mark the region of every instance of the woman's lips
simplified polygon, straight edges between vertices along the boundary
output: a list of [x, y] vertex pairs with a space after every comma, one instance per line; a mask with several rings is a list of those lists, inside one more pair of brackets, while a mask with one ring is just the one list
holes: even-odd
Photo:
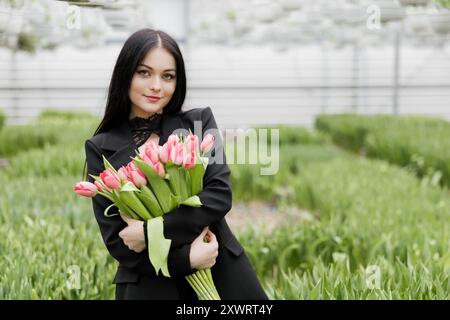
[[149, 102], [156, 102], [160, 100], [160, 97], [154, 96], [146, 96], [144, 95]]

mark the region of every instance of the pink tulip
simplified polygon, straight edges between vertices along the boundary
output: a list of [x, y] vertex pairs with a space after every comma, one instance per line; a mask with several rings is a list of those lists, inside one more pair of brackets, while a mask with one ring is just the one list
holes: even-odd
[[103, 183], [108, 187], [112, 189], [117, 189], [121, 186], [121, 182], [119, 176], [114, 172], [110, 169], [107, 169], [100, 173], [100, 177]]
[[171, 148], [168, 143], [167, 143], [162, 146], [159, 146], [159, 157], [162, 163], [164, 163], [164, 164], [168, 162], [170, 153], [170, 148]]
[[174, 134], [173, 134], [169, 136], [167, 142], [169, 145], [173, 146], [179, 143], [180, 141], [178, 136]]
[[170, 149], [170, 159], [173, 163], [177, 165], [181, 165], [183, 161], [184, 153], [184, 145], [180, 143], [179, 143]]
[[148, 157], [151, 161], [152, 163], [156, 163], [158, 160], [159, 149], [155, 142], [153, 141], [149, 141], [151, 142], [146, 143], [142, 153]]
[[155, 162], [157, 163], [153, 164], [153, 168], [158, 174], [159, 175], [162, 177], [166, 176], [165, 175], [165, 172], [163, 164], [160, 162]]
[[118, 173], [119, 178], [124, 182], [127, 182], [128, 180], [127, 174], [126, 172], [126, 168], [122, 166], [123, 167], [119, 168]]
[[195, 166], [196, 162], [195, 164], [196, 157], [195, 152], [193, 149], [192, 151], [184, 156], [183, 163], [183, 167], [187, 168], [185, 169], [190, 169]]
[[137, 187], [139, 187], [147, 184], [147, 180], [144, 174], [141, 170], [137, 168], [133, 162], [129, 162], [127, 166], [126, 171], [129, 178], [133, 184]]
[[187, 148], [187, 152], [195, 151], [197, 150], [199, 145], [199, 141], [197, 136], [192, 134], [189, 134], [186, 139], [185, 144]]
[[201, 150], [203, 154], [209, 152], [212, 148], [214, 144], [214, 136], [211, 134], [207, 134], [204, 138], [201, 144]]
[[154, 163], [150, 157], [148, 157], [145, 153], [141, 155], [141, 157], [142, 161], [143, 161], [149, 165], [153, 165], [153, 163]]
[[78, 182], [73, 188], [76, 194], [82, 196], [89, 197], [93, 197], [97, 194], [98, 190], [95, 184], [94, 184], [90, 182], [82, 181], [83, 182]]

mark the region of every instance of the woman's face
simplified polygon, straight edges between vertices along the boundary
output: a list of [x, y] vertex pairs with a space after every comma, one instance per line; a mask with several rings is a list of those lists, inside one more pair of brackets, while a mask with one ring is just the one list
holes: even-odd
[[130, 119], [135, 116], [147, 118], [155, 113], [162, 113], [163, 108], [166, 106], [174, 94], [176, 86], [176, 63], [174, 58], [166, 49], [157, 47], [150, 50], [146, 55], [143, 60], [138, 66], [132, 79], [129, 94], [131, 102], [131, 110]]

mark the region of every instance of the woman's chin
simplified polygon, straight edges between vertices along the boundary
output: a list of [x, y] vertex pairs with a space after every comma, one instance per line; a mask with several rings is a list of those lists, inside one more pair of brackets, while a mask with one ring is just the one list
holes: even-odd
[[148, 113], [159, 113], [161, 112], [163, 108], [160, 103], [153, 103], [147, 102], [140, 107], [140, 108], [143, 112]]

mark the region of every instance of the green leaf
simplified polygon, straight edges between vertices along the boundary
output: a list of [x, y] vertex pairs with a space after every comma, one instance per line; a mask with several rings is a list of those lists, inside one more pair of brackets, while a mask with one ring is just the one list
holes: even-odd
[[164, 213], [163, 212], [154, 194], [153, 193], [147, 186], [143, 185], [142, 187], [141, 185], [141, 192], [137, 194], [138, 198], [142, 201], [145, 206], [150, 212], [153, 217], [157, 217], [162, 215]]
[[111, 195], [113, 199], [113, 201], [119, 209], [120, 212], [134, 219], [140, 220], [138, 219], [140, 219], [138, 215], [122, 201], [119, 195], [115, 189], [114, 191]]
[[171, 239], [165, 239], [163, 229], [163, 217], [158, 217], [148, 220], [147, 224], [148, 246], [148, 250], [149, 258], [155, 270], [157, 275], [161, 269], [162, 274], [167, 277], [171, 277], [170, 276], [168, 269], [167, 261], [171, 243]]
[[185, 186], [187, 195], [187, 198], [191, 197], [193, 195], [192, 192], [192, 186], [191, 177], [188, 169], [183, 168], [183, 174], [185, 182]]
[[114, 173], [118, 174], [114, 167], [113, 167], [105, 157], [103, 154], [102, 156], [105, 169], [111, 169]]
[[166, 213], [171, 211], [178, 207], [180, 205], [181, 197], [177, 197], [172, 194], [170, 194], [169, 199], [169, 209]]
[[195, 195], [185, 200], [180, 203], [181, 204], [188, 206], [195, 207], [201, 207], [202, 205], [200, 198], [196, 195]]
[[169, 177], [168, 181], [173, 194], [176, 196], [181, 196], [181, 183], [182, 183], [179, 171], [178, 170], [177, 166], [174, 165], [170, 163], [166, 165], [166, 172], [168, 173]]
[[122, 192], [129, 192], [133, 191], [140, 192], [140, 190], [130, 181], [125, 184], [124, 184], [120, 190]]
[[151, 218], [151, 216], [146, 208], [139, 199], [134, 192], [120, 192], [119, 194], [122, 201], [135, 212], [136, 212], [141, 219], [139, 220], [147, 220]]
[[107, 212], [114, 206], [118, 207], [113, 203], [104, 210], [104, 216], [107, 217], [112, 217], [120, 214], [119, 213], [111, 214], [109, 216]]
[[145, 175], [153, 192], [157, 199], [160, 206], [164, 213], [170, 212], [170, 202], [169, 204], [170, 199], [168, 195], [172, 194], [169, 186], [167, 182], [155, 172], [155, 170], [146, 163], [140, 160], [135, 158], [135, 164]]
[[186, 199], [190, 196], [191, 188], [190, 180], [190, 176], [187, 171], [183, 166], [180, 166], [176, 169], [178, 170], [178, 174], [180, 178], [180, 195], [182, 200]]
[[101, 180], [100, 176], [96, 176], [91, 174], [88, 175], [91, 177], [96, 181], [98, 181], [100, 179]]
[[109, 200], [114, 202], [114, 200], [111, 193], [109, 191], [108, 193], [99, 191], [96, 193], [99, 194], [108, 199], [109, 199]]
[[201, 157], [204, 168], [205, 171], [209, 163], [209, 158], [207, 157]]
[[191, 194], [193, 195], [197, 195], [203, 188], [203, 178], [205, 171], [204, 167], [202, 163], [199, 163], [189, 170], [189, 172], [191, 179]]

